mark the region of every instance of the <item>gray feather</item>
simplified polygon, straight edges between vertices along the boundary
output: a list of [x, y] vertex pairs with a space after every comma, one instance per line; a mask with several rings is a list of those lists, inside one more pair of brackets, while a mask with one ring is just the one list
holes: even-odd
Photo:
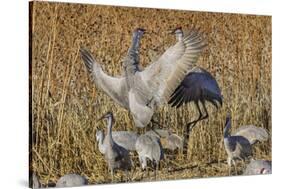
[[245, 125], [247, 126], [242, 126], [237, 129], [233, 134], [234, 135], [238, 136], [242, 136], [248, 139], [248, 141], [252, 144], [256, 143], [258, 141], [262, 142], [268, 140], [268, 133], [264, 128], [253, 126], [255, 125]]

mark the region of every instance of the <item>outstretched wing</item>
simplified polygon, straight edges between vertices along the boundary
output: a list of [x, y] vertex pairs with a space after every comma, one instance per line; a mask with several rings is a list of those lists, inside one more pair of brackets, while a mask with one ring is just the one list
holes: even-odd
[[191, 70], [195, 65], [200, 54], [206, 45], [205, 41], [202, 37], [202, 34], [197, 31], [192, 30], [188, 33], [183, 40], [178, 42], [167, 50], [164, 53], [158, 60], [149, 66], [143, 71], [136, 73], [140, 75], [141, 82], [143, 82], [148, 89], [147, 93], [152, 93], [156, 101], [160, 104], [167, 102], [170, 96], [181, 82], [184, 78], [187, 72]]
[[80, 51], [81, 57], [95, 84], [101, 89], [116, 102], [120, 105], [126, 108], [128, 108], [128, 104], [127, 89], [125, 79], [125, 77], [119, 77], [121, 78], [113, 77], [108, 75], [104, 72], [103, 71], [99, 63], [96, 62], [89, 51], [81, 47]]
[[264, 128], [253, 126], [255, 125], [247, 125], [238, 128], [233, 135], [238, 136], [242, 136], [249, 140], [250, 143], [253, 144], [257, 142], [258, 141], [263, 142], [261, 141], [266, 141], [268, 138], [268, 133]]
[[214, 106], [218, 108], [217, 102], [219, 102], [221, 106], [222, 104], [222, 98], [221, 91], [216, 80], [215, 79], [211, 74], [202, 68], [198, 67], [194, 67], [185, 77], [181, 83], [176, 89], [171, 96], [168, 103], [173, 105], [172, 106], [172, 107], [176, 106], [177, 108], [181, 106], [183, 103], [187, 103], [191, 101], [196, 101], [196, 99], [203, 99], [211, 102]]

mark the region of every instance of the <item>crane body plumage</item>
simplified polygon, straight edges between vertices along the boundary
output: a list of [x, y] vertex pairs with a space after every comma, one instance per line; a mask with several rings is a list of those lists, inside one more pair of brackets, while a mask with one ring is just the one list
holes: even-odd
[[32, 187], [33, 189], [37, 189], [40, 188], [41, 185], [38, 178], [34, 172], [32, 175]]
[[[138, 135], [136, 132], [128, 131], [113, 131], [112, 134], [113, 139], [118, 145], [123, 147], [124, 148], [129, 151], [135, 151], [135, 144], [138, 137]], [[104, 141], [108, 140], [104, 135], [103, 131], [99, 130], [96, 133], [96, 139], [98, 143], [99, 150], [103, 155], [105, 152], [105, 150], [106, 146], [104, 142]]]
[[57, 181], [56, 186], [57, 187], [72, 187], [86, 185], [88, 184], [88, 182], [86, 178], [82, 176], [75, 174], [68, 174], [63, 176]]
[[250, 143], [252, 145], [259, 141], [260, 142], [262, 142], [268, 140], [268, 132], [263, 128], [252, 125], [246, 125], [238, 128], [233, 135], [239, 136], [243, 136], [243, 137], [247, 138], [247, 139]]
[[188, 103], [194, 101], [195, 103], [204, 100], [211, 102], [217, 109], [218, 107], [218, 102], [221, 106], [222, 104], [222, 98], [221, 91], [214, 77], [207, 71], [200, 67], [194, 67], [185, 77], [184, 79], [174, 92], [169, 102], [174, 108], [174, 106], [179, 107], [184, 103]]
[[247, 165], [246, 169], [245, 169], [243, 174], [245, 175], [249, 175], [266, 174], [271, 174], [272, 172], [272, 165], [271, 161], [265, 160], [251, 160], [251, 162]]
[[140, 163], [143, 170], [144, 169], [147, 167], [147, 159], [148, 159], [154, 163], [155, 163], [155, 172], [158, 168], [158, 167], [160, 160], [164, 158], [163, 150], [159, 138], [156, 137], [151, 135], [144, 134], [140, 136], [139, 136], [136, 142], [136, 150], [138, 154]]
[[183, 139], [179, 136], [176, 134], [175, 134], [168, 130], [162, 129], [156, 129], [148, 131], [144, 134], [156, 137], [160, 140], [161, 144], [163, 149], [168, 149], [173, 151], [177, 149], [182, 150], [183, 148]]

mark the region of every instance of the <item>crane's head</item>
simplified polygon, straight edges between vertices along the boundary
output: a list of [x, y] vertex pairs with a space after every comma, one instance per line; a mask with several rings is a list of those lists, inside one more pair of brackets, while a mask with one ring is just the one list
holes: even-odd
[[183, 33], [182, 27], [180, 26], [178, 27], [174, 28], [176, 29], [169, 30], [169, 33], [175, 35], [182, 35]]
[[136, 35], [140, 37], [141, 37], [146, 33], [147, 33], [145, 29], [141, 28], [136, 28], [133, 33], [135, 34], [133, 35]]
[[106, 113], [96, 121], [99, 121], [103, 119], [112, 119], [112, 122], [114, 122], [114, 118], [113, 113], [109, 111], [109, 112]]
[[262, 168], [261, 170], [260, 168], [260, 173], [258, 174], [271, 174], [271, 170], [266, 168]]
[[183, 40], [183, 36], [184, 36], [183, 32], [182, 27], [176, 27], [175, 29], [171, 30], [169, 30], [169, 34], [172, 34], [176, 36], [177, 41], [179, 41]]

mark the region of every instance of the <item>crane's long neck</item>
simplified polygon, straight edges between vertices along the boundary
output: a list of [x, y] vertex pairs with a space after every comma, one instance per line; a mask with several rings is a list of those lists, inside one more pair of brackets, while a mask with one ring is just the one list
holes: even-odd
[[132, 38], [131, 46], [130, 47], [128, 51], [128, 53], [129, 55], [138, 56], [140, 45], [141, 34], [140, 36], [138, 33], [139, 32], [134, 32]]
[[107, 132], [107, 136], [108, 134], [110, 144], [113, 144], [112, 129], [113, 122], [113, 118], [111, 115], [108, 119]]
[[98, 146], [100, 151], [104, 151], [105, 147], [104, 138], [104, 134], [102, 131], [100, 135], [99, 134]]
[[224, 138], [228, 138], [230, 135], [231, 121], [230, 117], [227, 117], [225, 126], [224, 131]]
[[133, 35], [131, 45], [128, 51], [127, 56], [125, 60], [126, 68], [126, 73], [130, 75], [130, 74], [134, 74], [135, 72], [139, 70], [138, 63], [139, 65], [139, 53], [140, 43], [141, 35], [137, 33], [139, 32], [134, 32]]
[[139, 52], [141, 35], [136, 32], [133, 33], [132, 41], [131, 45], [128, 51], [127, 57], [125, 58], [124, 63], [125, 72], [126, 80], [128, 88], [131, 88], [133, 85], [133, 78], [136, 72], [140, 70], [139, 67]]
[[183, 35], [184, 35], [182, 30], [178, 31], [177, 31], [175, 35], [176, 35], [176, 40], [179, 41], [183, 41]]

